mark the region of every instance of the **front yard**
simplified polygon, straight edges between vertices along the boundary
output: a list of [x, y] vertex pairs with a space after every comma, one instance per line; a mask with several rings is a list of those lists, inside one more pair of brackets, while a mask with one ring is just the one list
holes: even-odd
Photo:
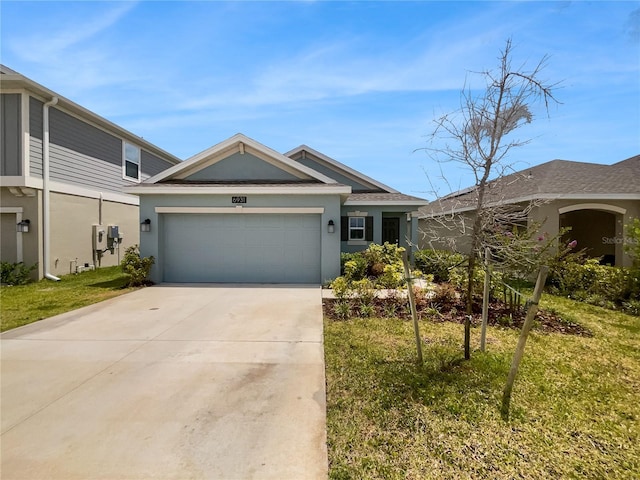
[[[506, 423], [500, 416], [500, 401], [519, 331], [500, 327], [489, 327], [487, 353], [473, 352], [471, 361], [462, 361], [462, 325], [449, 322], [420, 321], [425, 361], [422, 369], [415, 366], [416, 351], [411, 321], [392, 319], [325, 320], [325, 348], [327, 375], [327, 408], [330, 478], [404, 479], [479, 478], [640, 478], [640, 322], [639, 318], [545, 294], [541, 305], [576, 319], [593, 333], [592, 337], [532, 331], [512, 395], [510, 420]], [[473, 328], [472, 341], [478, 344], [479, 328]]]
[[10, 286], [3, 286], [0, 290], [0, 303], [1, 331], [7, 330], [108, 299], [129, 292], [133, 288], [126, 288], [128, 277], [123, 273], [120, 266], [102, 268], [76, 275], [64, 275], [59, 282], [44, 280], [26, 285]]

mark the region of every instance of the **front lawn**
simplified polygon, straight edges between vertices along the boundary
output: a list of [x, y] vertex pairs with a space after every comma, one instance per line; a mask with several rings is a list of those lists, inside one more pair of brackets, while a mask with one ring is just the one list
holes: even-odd
[[[325, 348], [327, 375], [327, 411], [330, 478], [343, 479], [540, 478], [640, 478], [640, 318], [546, 294], [541, 306], [571, 316], [590, 330], [594, 337], [535, 332], [530, 335], [512, 396], [510, 421], [506, 422], [500, 417], [500, 400], [519, 332], [512, 329], [489, 327], [487, 353], [473, 352], [471, 361], [462, 361], [462, 326], [457, 323], [420, 321], [425, 363], [421, 369], [415, 366], [416, 351], [411, 321], [393, 319], [354, 319], [343, 321], [325, 319]], [[472, 331], [474, 345], [478, 345], [479, 327]]]
[[21, 286], [4, 286], [0, 288], [0, 303], [1, 331], [7, 330], [111, 298], [133, 290], [125, 287], [128, 282], [128, 277], [122, 273], [120, 266], [102, 268], [76, 275], [66, 275], [61, 277], [61, 281], [57, 282], [46, 280]]

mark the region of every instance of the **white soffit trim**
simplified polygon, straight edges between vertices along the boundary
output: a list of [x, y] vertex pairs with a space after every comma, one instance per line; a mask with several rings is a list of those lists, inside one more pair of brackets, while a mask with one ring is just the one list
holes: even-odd
[[172, 178], [184, 178], [236, 152], [247, 151], [267, 162], [284, 170], [300, 178], [308, 178], [315, 179], [327, 184], [336, 184], [336, 181], [310, 168], [306, 167], [274, 150], [242, 134], [239, 133], [191, 157], [180, 164], [172, 167], [145, 181], [145, 183], [155, 183]]
[[155, 207], [155, 213], [162, 214], [168, 214], [172, 213], [181, 214], [323, 214], [325, 210], [323, 207], [252, 207], [236, 206], [234, 207]]
[[350, 177], [357, 181], [363, 181], [382, 189], [390, 193], [400, 193], [400, 192], [367, 176], [328, 156], [306, 145], [302, 145], [284, 154], [286, 157], [291, 157], [303, 151], [311, 154], [318, 160], [326, 165], [333, 170], [337, 170], [339, 174], [341, 171], [345, 176]]
[[621, 207], [606, 204], [598, 203], [583, 203], [564, 207], [558, 209], [558, 213], [562, 214], [574, 211], [589, 209], [592, 210], [602, 210], [606, 211], [615, 212], [624, 215], [627, 210]]
[[[91, 198], [99, 199], [101, 192], [104, 200], [120, 203], [134, 205], [139, 205], [139, 198], [133, 194], [119, 193], [110, 191], [96, 190], [75, 185], [58, 182], [50, 182], [50, 191], [54, 193], [59, 193]], [[43, 190], [43, 183], [42, 179], [31, 177], [2, 177], [1, 187], [13, 187], [30, 188], [38, 190]]]
[[162, 184], [158, 184], [151, 186], [133, 186], [125, 187], [124, 190], [129, 193], [139, 195], [150, 194], [148, 195], [165, 194], [186, 195], [217, 194], [236, 194], [240, 195], [247, 194], [276, 195], [284, 194], [303, 195], [346, 194], [351, 194], [351, 187], [347, 186], [320, 186], [306, 185], [303, 187], [279, 186], [275, 187], [263, 186], [232, 185], [226, 186], [195, 185], [165, 186]]

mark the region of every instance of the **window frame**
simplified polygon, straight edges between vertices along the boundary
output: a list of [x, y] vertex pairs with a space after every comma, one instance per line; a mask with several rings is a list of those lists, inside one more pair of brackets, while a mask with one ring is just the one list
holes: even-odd
[[[348, 241], [355, 241], [360, 242], [365, 241], [366, 237], [366, 216], [349, 216], [348, 225]], [[352, 220], [359, 220], [362, 222], [362, 226], [352, 226]], [[353, 236], [354, 231], [361, 231], [361, 237], [357, 238]]]
[[[124, 179], [138, 183], [141, 181], [141, 149], [136, 145], [127, 141], [123, 141], [122, 162], [122, 174]], [[137, 177], [133, 177], [128, 175], [127, 168], [128, 163], [133, 165], [137, 165]], [[128, 158], [127, 153], [127, 148], [128, 146], [134, 149], [137, 153], [137, 159]]]

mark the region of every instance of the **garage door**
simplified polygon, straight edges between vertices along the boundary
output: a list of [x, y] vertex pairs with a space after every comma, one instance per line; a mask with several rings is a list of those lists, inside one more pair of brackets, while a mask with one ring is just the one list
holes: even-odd
[[320, 283], [320, 215], [302, 214], [267, 214], [261, 215], [245, 214], [164, 214], [163, 254], [160, 260], [163, 264], [164, 281], [169, 282], [275, 283]]

